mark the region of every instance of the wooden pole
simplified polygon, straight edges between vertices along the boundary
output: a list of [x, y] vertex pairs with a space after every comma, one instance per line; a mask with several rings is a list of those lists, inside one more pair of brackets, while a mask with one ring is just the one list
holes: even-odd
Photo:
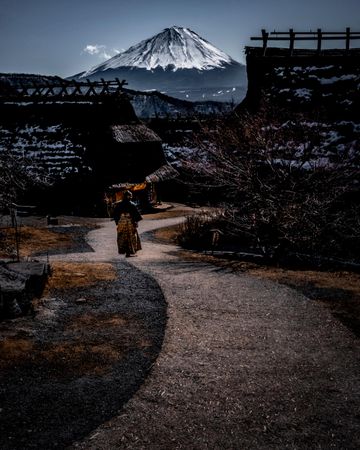
[[106, 82], [105, 79], [101, 78], [102, 85], [102, 89], [101, 94], [109, 93], [108, 92], [108, 87]]
[[63, 96], [63, 93], [66, 97], [67, 93], [67, 87], [66, 82], [65, 84], [62, 80], [61, 83], [61, 92], [60, 90], [59, 95], [60, 97]]
[[24, 96], [28, 95], [28, 89], [21, 81], [20, 83], [22, 91], [19, 93], [23, 96]]
[[269, 34], [265, 29], [262, 29], [261, 32], [262, 32], [263, 48], [263, 56], [265, 56], [267, 48], [267, 45]]
[[34, 81], [33, 83], [33, 87], [34, 91], [32, 92], [31, 96], [35, 97], [37, 95], [41, 95], [41, 88], [43, 88], [39, 85], [37, 85]]
[[289, 29], [290, 41], [290, 45], [289, 49], [290, 55], [291, 57], [293, 54], [295, 38], [295, 34], [293, 30], [294, 29]]
[[53, 90], [55, 86], [51, 85], [47, 80], [45, 83], [47, 86], [47, 90], [45, 90], [44, 95], [46, 96], [50, 96], [50, 94], [54, 96], [55, 96], [55, 94], [54, 90]]
[[88, 78], [87, 80], [86, 80], [89, 86], [89, 88], [86, 94], [90, 96], [91, 94], [96, 95], [96, 90], [95, 92], [94, 86]]
[[346, 52], [348, 53], [350, 49], [350, 27], [347, 27], [346, 30]]
[[322, 39], [322, 32], [320, 28], [318, 29], [317, 30], [317, 53], [319, 54], [321, 53]]

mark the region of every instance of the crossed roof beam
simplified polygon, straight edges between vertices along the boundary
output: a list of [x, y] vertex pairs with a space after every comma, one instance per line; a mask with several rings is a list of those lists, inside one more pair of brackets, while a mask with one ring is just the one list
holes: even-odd
[[49, 99], [63, 99], [68, 98], [72, 99], [77, 97], [86, 98], [91, 98], [107, 96], [114, 96], [123, 93], [123, 88], [127, 83], [127, 81], [116, 78], [113, 80], [90, 81], [88, 78], [86, 81], [64, 80], [57, 80], [53, 82], [47, 81], [38, 82], [34, 81], [30, 83], [20, 82], [19, 86], [14, 86], [16, 92], [11, 94], [11, 97], [14, 97], [28, 99], [40, 99], [44, 100]]

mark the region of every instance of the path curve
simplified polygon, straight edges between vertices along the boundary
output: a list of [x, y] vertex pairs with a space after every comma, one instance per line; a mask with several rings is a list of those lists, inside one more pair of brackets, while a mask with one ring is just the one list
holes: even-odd
[[[143, 249], [138, 258], [131, 259], [131, 264], [155, 278], [161, 287], [168, 304], [168, 320], [164, 344], [152, 371], [140, 389], [125, 407], [119, 416], [102, 425], [83, 441], [74, 444], [72, 448], [91, 449], [259, 449], [360, 448], [359, 346], [355, 337], [322, 307], [290, 289], [272, 282], [214, 267], [204, 263], [184, 261], [177, 257], [177, 247], [152, 242], [143, 235]], [[89, 234], [89, 242], [97, 251], [90, 258], [107, 258], [104, 243], [114, 238], [109, 223]], [[140, 229], [142, 233], [177, 221], [172, 219], [167, 221], [142, 221]]]

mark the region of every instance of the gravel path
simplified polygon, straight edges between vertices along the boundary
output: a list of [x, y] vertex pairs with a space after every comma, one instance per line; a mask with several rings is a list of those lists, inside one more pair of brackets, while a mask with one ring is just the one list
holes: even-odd
[[[168, 320], [163, 347], [150, 375], [117, 417], [102, 425], [84, 440], [73, 445], [77, 449], [253, 449], [360, 449], [360, 426], [359, 363], [358, 342], [352, 334], [331, 316], [328, 311], [292, 290], [279, 285], [197, 262], [183, 261], [176, 256], [176, 247], [151, 242], [143, 234], [143, 249], [138, 258], [131, 259], [131, 264], [152, 277], [159, 283], [168, 304]], [[93, 254], [79, 255], [80, 260], [110, 260], [117, 257], [114, 246], [114, 223], [106, 223], [103, 228], [90, 232], [89, 243], [95, 250]], [[143, 221], [139, 230], [143, 233], [160, 226], [176, 223], [176, 219], [159, 221]]]

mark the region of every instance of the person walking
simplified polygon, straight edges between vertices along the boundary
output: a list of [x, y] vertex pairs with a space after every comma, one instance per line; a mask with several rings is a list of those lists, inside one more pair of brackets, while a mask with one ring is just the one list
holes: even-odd
[[127, 257], [136, 256], [136, 252], [141, 249], [141, 242], [137, 230], [138, 222], [143, 219], [135, 204], [131, 201], [132, 197], [132, 193], [129, 191], [124, 191], [123, 200], [114, 204], [113, 215], [117, 229], [117, 237], [118, 253], [123, 254]]

